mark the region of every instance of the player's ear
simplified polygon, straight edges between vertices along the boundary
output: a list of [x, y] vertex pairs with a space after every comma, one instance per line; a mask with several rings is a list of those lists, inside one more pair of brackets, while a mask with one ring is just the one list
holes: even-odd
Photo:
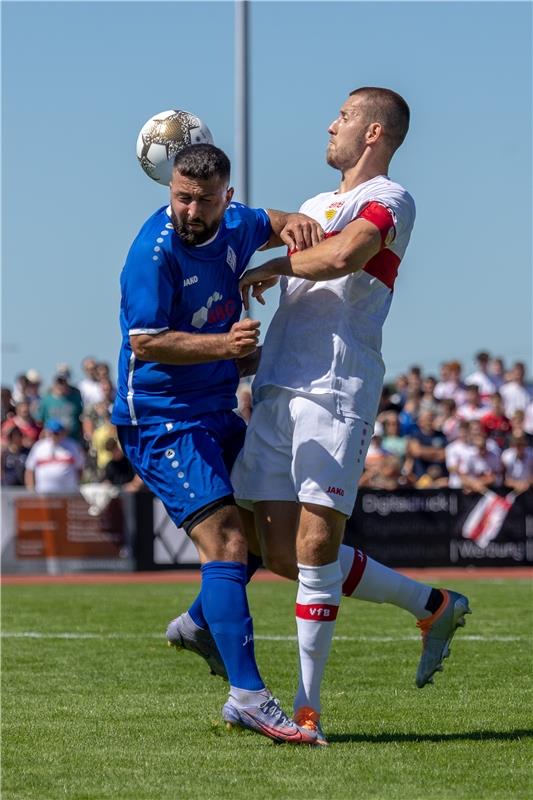
[[226, 203], [228, 206], [231, 202], [234, 194], [234, 188], [230, 186], [227, 190], [226, 195]]

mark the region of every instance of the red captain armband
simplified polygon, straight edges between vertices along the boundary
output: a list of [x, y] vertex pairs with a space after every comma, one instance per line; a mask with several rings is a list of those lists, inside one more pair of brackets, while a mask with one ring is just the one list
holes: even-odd
[[375, 225], [379, 230], [383, 247], [387, 247], [391, 245], [396, 236], [396, 231], [394, 219], [391, 211], [384, 205], [376, 201], [372, 201], [366, 205], [362, 211], [358, 215], [355, 219], [364, 219]]

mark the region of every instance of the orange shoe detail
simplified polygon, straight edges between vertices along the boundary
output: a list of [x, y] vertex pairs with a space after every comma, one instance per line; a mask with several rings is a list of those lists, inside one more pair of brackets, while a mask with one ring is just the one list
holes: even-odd
[[317, 735], [316, 744], [327, 746], [328, 744], [323, 731], [320, 725], [320, 714], [310, 707], [303, 706], [295, 711], [293, 718], [297, 725], [305, 730], [314, 731]]
[[416, 624], [421, 631], [423, 637], [427, 634], [429, 630], [433, 625], [442, 615], [446, 609], [450, 600], [450, 596], [447, 590], [443, 589], [439, 589], [443, 596], [442, 603], [434, 614], [426, 618], [418, 620]]

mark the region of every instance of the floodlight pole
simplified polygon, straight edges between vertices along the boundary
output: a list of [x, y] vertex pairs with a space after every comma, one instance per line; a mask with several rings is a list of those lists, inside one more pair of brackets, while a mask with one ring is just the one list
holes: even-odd
[[249, 204], [249, 118], [248, 77], [249, 69], [248, 38], [249, 4], [248, 0], [235, 0], [235, 158], [235, 199], [245, 204]]

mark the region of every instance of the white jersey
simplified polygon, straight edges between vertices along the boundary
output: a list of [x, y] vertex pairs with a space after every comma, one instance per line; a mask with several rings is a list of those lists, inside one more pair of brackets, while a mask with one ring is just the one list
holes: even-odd
[[481, 398], [485, 400], [490, 397], [490, 395], [497, 391], [496, 385], [488, 375], [480, 370], [477, 370], [465, 378], [465, 383], [467, 386], [474, 385], [478, 386]]
[[460, 476], [461, 472], [466, 472], [466, 466], [470, 457], [475, 454], [475, 449], [473, 445], [460, 440], [456, 440], [445, 447], [445, 458], [446, 466], [449, 472], [449, 482], [448, 484], [450, 488], [462, 488], [462, 480]]
[[518, 410], [525, 411], [529, 403], [533, 398], [533, 392], [530, 386], [524, 386], [515, 381], [511, 381], [502, 385], [500, 392], [504, 402], [505, 414], [509, 419]]
[[529, 481], [533, 480], [533, 448], [526, 447], [521, 458], [515, 448], [509, 448], [502, 453], [502, 461], [505, 469], [506, 477], [517, 480]]
[[259, 399], [263, 388], [270, 386], [285, 387], [299, 394], [321, 396], [321, 401], [330, 403], [333, 411], [372, 423], [376, 414], [382, 386], [384, 366], [381, 354], [382, 328], [390, 307], [395, 276], [409, 240], [415, 217], [414, 201], [402, 187], [385, 176], [378, 176], [345, 193], [329, 192], [320, 194], [304, 203], [300, 210], [319, 221], [328, 237], [340, 232], [373, 202], [388, 209], [394, 221], [394, 226], [381, 251], [369, 261], [363, 269], [343, 277], [324, 281], [315, 281], [299, 278], [282, 277], [280, 305], [267, 332], [259, 368], [254, 383], [254, 392]]
[[37, 441], [32, 448], [26, 461], [26, 469], [34, 471], [35, 487], [36, 491], [44, 493], [51, 492], [69, 492], [78, 490], [80, 481], [79, 474], [84, 465], [84, 455], [80, 446], [73, 440], [66, 438], [55, 444], [52, 438], [45, 438]]
[[502, 463], [500, 455], [487, 449], [484, 453], [479, 452], [478, 448], [474, 447], [473, 451], [467, 458], [463, 466], [463, 471], [470, 477], [480, 477], [492, 473], [494, 476], [494, 485], [499, 486], [502, 482]]

